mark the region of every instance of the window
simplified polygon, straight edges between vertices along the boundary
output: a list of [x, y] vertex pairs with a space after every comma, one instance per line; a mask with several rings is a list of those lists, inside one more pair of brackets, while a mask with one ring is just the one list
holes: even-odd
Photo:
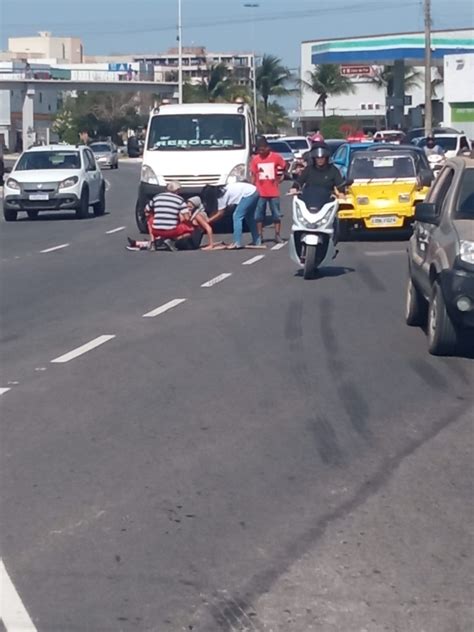
[[85, 150], [84, 155], [86, 170], [89, 171], [96, 171], [95, 159], [91, 151], [89, 150]]
[[42, 104], [43, 100], [43, 96], [42, 92], [39, 92], [39, 103]]
[[460, 140], [460, 150], [462, 151], [466, 151], [464, 150], [470, 151], [471, 149], [468, 142], [466, 137], [464, 136], [462, 136]]
[[449, 189], [454, 177], [454, 170], [449, 167], [445, 167], [439, 175], [428, 196], [427, 201], [435, 204], [437, 214], [440, 215], [445, 208], [444, 203], [447, 197]]
[[360, 106], [361, 110], [365, 110], [367, 109], [367, 105], [364, 103], [363, 102]]
[[460, 186], [458, 199], [455, 208], [456, 208], [455, 215], [456, 219], [460, 219], [467, 220], [467, 219], [474, 220], [474, 169], [470, 168], [471, 169], [465, 169], [462, 175]]

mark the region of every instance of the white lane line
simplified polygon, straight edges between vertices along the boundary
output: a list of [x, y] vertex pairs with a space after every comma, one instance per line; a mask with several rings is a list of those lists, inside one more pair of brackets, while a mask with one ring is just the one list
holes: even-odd
[[205, 288], [211, 287], [221, 282], [232, 275], [232, 273], [224, 273], [202, 284], [201, 287], [207, 287]]
[[125, 230], [126, 227], [125, 226], [121, 226], [114, 229], [107, 231], [106, 230], [106, 234], [111, 234], [119, 232]]
[[37, 632], [37, 629], [29, 616], [22, 601], [13, 584], [8, 574], [2, 559], [0, 559], [0, 584], [1, 588], [0, 595], [0, 620], [7, 632]]
[[66, 244], [60, 244], [60, 245], [45, 249], [40, 251], [40, 253], [47, 253], [62, 249], [67, 247], [71, 244], [67, 243], [64, 243]]
[[274, 245], [271, 249], [272, 251], [276, 251], [281, 249], [285, 246], [287, 242], [282, 242], [284, 243], [278, 243]]
[[108, 191], [110, 190], [111, 186], [111, 184], [109, 180], [105, 178], [104, 177], [105, 185], [105, 190]]
[[401, 255], [402, 255], [406, 254], [407, 250], [385, 250], [383, 251], [366, 251], [364, 254], [367, 256], [375, 256], [373, 257], [380, 256]]
[[265, 257], [265, 255], [258, 255], [256, 256], [243, 262], [242, 265], [251, 265], [259, 261]]
[[0, 395], [2, 395], [7, 392], [11, 390], [11, 388], [9, 387], [4, 387], [0, 388]]
[[174, 299], [163, 305], [149, 312], [145, 313], [142, 317], [147, 318], [151, 318], [157, 316], [170, 310], [186, 301], [186, 299], [182, 298], [177, 298], [179, 299]]
[[63, 355], [51, 360], [51, 363], [64, 363], [68, 362], [73, 359], [84, 354], [89, 351], [95, 348], [116, 337], [115, 335], [102, 335], [87, 343]]

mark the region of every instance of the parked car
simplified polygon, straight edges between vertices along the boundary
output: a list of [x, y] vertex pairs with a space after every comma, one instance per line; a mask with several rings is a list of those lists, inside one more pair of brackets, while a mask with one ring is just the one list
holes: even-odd
[[462, 349], [474, 332], [474, 159], [457, 157], [447, 161], [424, 203], [419, 204], [416, 209], [414, 231], [409, 243], [408, 255], [409, 271], [406, 306], [406, 323], [412, 326], [427, 326], [429, 353], [436, 355], [448, 355]]
[[290, 145], [286, 142], [282, 140], [276, 141], [269, 141], [268, 144], [271, 150], [272, 151], [278, 153], [283, 157], [286, 162], [287, 168], [287, 172], [290, 172], [293, 163], [295, 159], [295, 156], [291, 149]]
[[117, 147], [113, 143], [105, 142], [94, 142], [89, 145], [91, 150], [95, 153], [96, 160], [100, 167], [108, 167], [111, 169], [118, 169], [118, 163], [119, 161]]
[[411, 148], [405, 150], [392, 145], [390, 149], [379, 148], [355, 153], [348, 174], [348, 189], [345, 199], [340, 201], [339, 210], [339, 220], [341, 236], [346, 238], [353, 230], [392, 229], [409, 229], [412, 224], [416, 205], [424, 200], [433, 179], [426, 157], [421, 157]]
[[[447, 158], [451, 158], [463, 154], [470, 156], [472, 150], [470, 142], [465, 134], [435, 134], [435, 143], [442, 148]], [[423, 148], [426, 146], [426, 136], [419, 139], [414, 139], [414, 141], [418, 147]]]
[[74, 210], [78, 218], [82, 219], [88, 216], [89, 206], [93, 207], [94, 215], [99, 216], [105, 214], [105, 182], [91, 149], [86, 146], [51, 145], [34, 147], [22, 153], [6, 180], [4, 188], [3, 211], [5, 220], [10, 222], [16, 220], [19, 212], [26, 212], [30, 219], [36, 218], [40, 211], [53, 211]]

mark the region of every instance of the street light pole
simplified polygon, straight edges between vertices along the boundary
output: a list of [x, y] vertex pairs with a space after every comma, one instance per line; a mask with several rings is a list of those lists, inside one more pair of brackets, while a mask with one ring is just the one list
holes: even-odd
[[425, 74], [425, 135], [428, 135], [432, 133], [432, 127], [433, 123], [432, 118], [432, 97], [431, 74], [431, 0], [424, 0], [424, 15], [425, 37], [425, 66], [424, 70]]
[[[255, 24], [256, 23], [252, 22], [252, 35], [253, 57], [252, 73], [253, 77], [253, 109], [255, 125], [256, 131], [258, 127], [257, 95], [257, 87], [256, 76], [257, 68], [256, 64], [255, 41]], [[260, 7], [259, 3], [245, 3], [243, 6], [246, 8], [250, 8], [255, 9]]]
[[181, 104], [183, 103], [183, 79], [182, 56], [183, 52], [182, 47], [182, 0], [178, 0], [178, 103]]

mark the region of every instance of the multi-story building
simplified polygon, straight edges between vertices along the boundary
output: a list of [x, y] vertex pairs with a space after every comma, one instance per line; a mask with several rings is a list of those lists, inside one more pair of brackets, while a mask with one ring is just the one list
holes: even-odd
[[76, 37], [53, 37], [51, 32], [44, 31], [39, 33], [38, 36], [30, 37], [14, 37], [8, 39], [8, 51], [16, 57], [33, 58], [57, 59], [59, 61], [73, 63], [82, 63], [84, 58], [83, 49], [83, 45], [81, 39]]

